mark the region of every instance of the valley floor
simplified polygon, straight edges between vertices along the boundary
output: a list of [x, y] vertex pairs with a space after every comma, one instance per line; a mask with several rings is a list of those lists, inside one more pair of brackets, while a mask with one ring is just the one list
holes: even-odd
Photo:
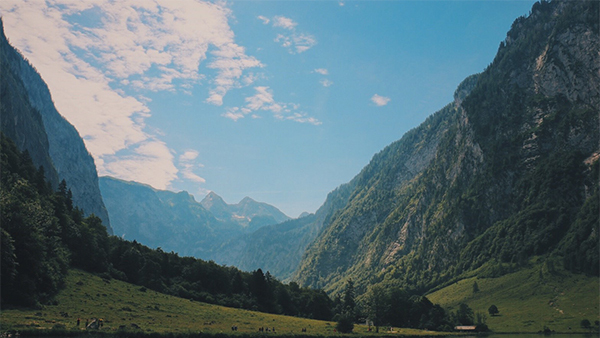
[[[94, 318], [103, 320], [102, 332], [122, 333], [126, 332], [134, 336], [153, 333], [194, 334], [201, 332], [207, 336], [211, 334], [240, 336], [250, 334], [259, 335], [259, 328], [269, 328], [269, 332], [261, 332], [260, 336], [343, 336], [334, 332], [335, 323], [242, 310], [197, 302], [158, 293], [141, 287], [115, 280], [106, 280], [94, 275], [77, 270], [71, 270], [68, 276], [65, 288], [57, 295], [55, 305], [46, 305], [41, 309], [3, 309], [0, 318], [0, 332], [4, 333], [11, 330], [44, 332], [48, 335], [50, 329], [75, 334], [84, 330], [86, 321], [90, 321]], [[442, 336], [448, 333], [443, 333], [410, 329], [395, 329], [391, 332], [367, 333], [367, 326], [355, 326], [355, 334], [370, 336]], [[232, 331], [233, 326], [238, 327], [237, 331]], [[77, 323], [78, 317], [80, 321], [79, 327]], [[305, 327], [306, 333], [301, 332]]]

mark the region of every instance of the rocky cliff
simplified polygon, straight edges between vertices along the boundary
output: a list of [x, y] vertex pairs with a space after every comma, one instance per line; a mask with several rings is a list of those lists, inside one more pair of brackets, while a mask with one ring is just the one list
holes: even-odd
[[74, 204], [83, 209], [86, 215], [94, 214], [100, 218], [111, 234], [112, 232], [107, 212], [98, 187], [98, 178], [94, 160], [87, 150], [78, 132], [55, 108], [49, 89], [37, 71], [22, 55], [6, 42], [6, 38], [2, 30], [2, 54], [9, 55], [7, 67], [14, 75], [20, 79], [26, 92], [29, 104], [40, 113], [47, 137], [49, 155], [57, 171], [59, 180], [65, 179], [72, 192]]
[[28, 94], [22, 81], [10, 68], [10, 64], [18, 63], [21, 57], [9, 44], [4, 35], [1, 20], [0, 22], [0, 130], [15, 143], [21, 151], [27, 150], [34, 164], [38, 166], [43, 166], [46, 178], [53, 187], [57, 187], [59, 182], [58, 175], [50, 157], [48, 139], [40, 113], [31, 105]]
[[455, 92], [455, 101], [376, 155], [357, 177], [347, 205], [336, 213], [325, 223], [322, 234], [310, 245], [294, 278], [304, 285], [322, 287], [331, 292], [339, 291], [347, 279], [353, 278], [360, 293], [369, 285], [380, 283], [398, 285], [421, 292], [446, 283], [468, 271], [499, 271], [502, 264], [524, 265], [533, 255], [560, 262], [571, 271], [598, 274], [598, 220], [599, 96], [599, 70], [598, 1], [554, 1], [534, 4], [530, 16], [518, 18], [502, 43], [493, 62], [481, 75], [466, 79]]

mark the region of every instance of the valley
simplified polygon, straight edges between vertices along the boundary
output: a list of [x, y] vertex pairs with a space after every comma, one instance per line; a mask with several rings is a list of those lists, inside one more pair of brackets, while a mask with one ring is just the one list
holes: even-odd
[[[600, 324], [600, 2], [594, 1], [536, 1], [528, 14], [516, 18], [486, 69], [462, 79], [449, 102], [383, 148], [353, 177], [329, 192], [317, 210], [294, 218], [255, 197], [283, 194], [271, 188], [247, 189], [237, 204], [228, 204], [217, 192], [204, 189], [205, 179], [192, 171], [202, 169], [225, 177], [236, 169], [262, 164], [265, 176], [277, 182], [281, 178], [269, 166], [316, 150], [297, 144], [283, 156], [268, 161], [253, 155], [260, 146], [251, 145], [214, 152], [224, 157], [207, 166], [195, 161], [201, 154], [182, 137], [178, 153], [145, 129], [152, 100], [139, 93], [139, 110], [129, 116], [141, 141], [125, 140], [100, 155], [90, 152], [101, 148], [92, 134], [82, 134], [57, 110], [49, 88], [36, 69], [7, 38], [0, 18], [0, 95], [1, 129], [0, 184], [1, 334], [76, 336], [84, 333], [83, 322], [102, 317], [104, 335], [126, 337], [189, 336], [228, 337], [445, 336], [484, 333], [598, 334]], [[260, 112], [271, 111], [277, 123], [300, 122], [317, 128], [323, 122], [294, 111], [301, 105], [277, 103], [270, 88], [257, 86], [258, 96], [239, 100], [247, 105], [220, 112], [240, 135], [244, 115], [252, 117], [251, 123], [262, 124]], [[211, 91], [212, 104], [229, 89], [242, 89], [242, 83], [269, 79], [264, 75], [251, 74], [229, 81], [229, 87]], [[295, 33], [294, 23], [276, 15], [271, 27]], [[388, 105], [390, 98], [374, 94], [368, 113]], [[329, 77], [327, 68], [314, 68], [304, 73]], [[246, 49], [228, 42], [238, 58]], [[220, 9], [224, 4], [199, 2], [193, 4]], [[129, 77], [105, 86], [129, 86]], [[203, 82], [206, 76], [193, 73], [186, 79]], [[210, 56], [223, 57], [231, 53], [215, 49]], [[176, 189], [194, 181], [195, 191]], [[307, 34], [284, 42], [310, 41]], [[218, 70], [217, 77], [242, 72]], [[271, 19], [257, 16], [262, 25], [266, 28]], [[184, 84], [185, 94], [193, 97], [190, 84]], [[233, 8], [218, 12], [230, 18]], [[167, 60], [154, 71], [165, 71]], [[320, 162], [302, 164], [320, 168]], [[249, 156], [233, 157], [240, 150]], [[324, 88], [334, 84], [321, 79]], [[207, 65], [214, 70], [220, 61]]]

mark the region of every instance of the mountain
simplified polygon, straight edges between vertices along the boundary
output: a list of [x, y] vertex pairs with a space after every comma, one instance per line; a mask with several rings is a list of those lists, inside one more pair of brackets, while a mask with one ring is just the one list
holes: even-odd
[[281, 279], [289, 279], [297, 269], [308, 245], [318, 237], [323, 227], [335, 213], [347, 204], [349, 195], [355, 182], [350, 182], [329, 193], [324, 203], [315, 214], [310, 214], [281, 223], [265, 226], [247, 235], [239, 236], [228, 241], [215, 251], [215, 260], [227, 265], [233, 265], [243, 270], [250, 271], [260, 268]]
[[[49, 155], [58, 175], [58, 180], [65, 179], [72, 192], [74, 204], [85, 211], [86, 215], [94, 214], [100, 218], [110, 233], [111, 229], [109, 218], [98, 187], [98, 178], [94, 160], [87, 150], [82, 139], [77, 131], [55, 108], [49, 89], [35, 68], [16, 50], [9, 44], [2, 28], [0, 42], [1, 53], [6, 64], [2, 71], [7, 73], [7, 77], [2, 76], [3, 81], [14, 81], [6, 84], [9, 88], [13, 86], [18, 87], [22, 86], [19, 96], [13, 96], [2, 104], [11, 102], [18, 97], [22, 100], [20, 104], [29, 105], [38, 112], [41, 117], [47, 138], [47, 147]], [[22, 139], [30, 139], [31, 133], [40, 134], [39, 130], [30, 129], [26, 135], [18, 121], [26, 118], [21, 116], [14, 120], [13, 126], [20, 128], [6, 134], [17, 137], [16, 143], [25, 146]], [[55, 179], [49, 165], [48, 161], [41, 158], [34, 149], [45, 149], [45, 145], [32, 144], [26, 147], [37, 165], [44, 165], [49, 171], [51, 182]], [[8, 126], [3, 121], [3, 129]], [[34, 136], [31, 142], [39, 137]]]
[[57, 187], [59, 183], [58, 174], [50, 157], [48, 139], [40, 113], [31, 105], [28, 94], [22, 80], [11, 70], [10, 65], [18, 63], [22, 57], [10, 46], [3, 32], [3, 27], [0, 20], [0, 130], [17, 145], [20, 151], [27, 150], [32, 160], [36, 165], [44, 168], [45, 177], [53, 187]]
[[215, 192], [210, 192], [200, 203], [205, 209], [211, 212], [214, 216], [223, 221], [237, 223], [247, 228], [246, 231], [252, 231], [264, 226], [283, 222], [291, 219], [274, 206], [264, 203], [258, 202], [249, 197], [245, 197], [237, 204], [229, 205], [219, 196]]
[[214, 253], [225, 242], [248, 233], [263, 226], [273, 224], [280, 220], [290, 219], [275, 207], [246, 198], [236, 205], [229, 205], [214, 192], [209, 193], [199, 204], [189, 193], [183, 191], [178, 193], [156, 189], [140, 183], [124, 181], [110, 177], [101, 177], [99, 181], [101, 191], [111, 218], [115, 235], [130, 240], [134, 240], [154, 248], [160, 247], [167, 251], [174, 251], [182, 255], [189, 255], [205, 259], [214, 259], [222, 264]]
[[561, 263], [570, 272], [598, 275], [598, 199], [599, 115], [600, 98], [598, 17], [599, 5], [597, 1], [554, 1], [535, 3], [529, 16], [516, 19], [492, 62], [481, 74], [467, 78], [455, 92], [455, 100], [376, 155], [355, 178], [346, 205], [332, 215], [305, 253], [293, 279], [304, 285], [323, 288], [330, 292], [339, 292], [347, 280], [353, 279], [358, 293], [364, 293], [370, 284], [393, 285], [420, 292], [451, 282], [463, 274], [477, 269], [501, 274], [505, 263], [522, 268], [533, 255]]

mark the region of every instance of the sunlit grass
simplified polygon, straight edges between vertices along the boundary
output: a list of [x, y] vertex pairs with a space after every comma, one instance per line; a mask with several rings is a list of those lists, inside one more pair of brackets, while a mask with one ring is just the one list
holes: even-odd
[[[66, 288], [56, 297], [57, 305], [45, 305], [42, 310], [26, 309], [13, 309], [3, 310], [0, 320], [1, 330], [49, 330], [53, 328], [64, 328], [68, 330], [83, 330], [87, 319], [102, 318], [104, 323], [103, 331], [114, 332], [121, 330], [166, 333], [193, 333], [197, 332], [210, 333], [242, 334], [257, 333], [260, 327], [269, 328], [270, 332], [265, 335], [314, 335], [329, 336], [340, 335], [335, 331], [335, 323], [308, 319], [276, 315], [212, 305], [162, 294], [133, 285], [115, 280], [104, 280], [96, 276], [73, 269], [68, 275]], [[379, 334], [421, 336], [441, 335], [439, 333], [419, 330], [394, 328], [392, 333], [382, 329]], [[374, 331], [369, 334], [367, 326], [357, 325], [354, 330], [356, 335], [375, 335]], [[237, 326], [238, 330], [232, 333], [231, 326]], [[82, 322], [77, 326], [78, 317]], [[306, 333], [301, 332], [306, 327]], [[271, 331], [275, 327], [275, 334]]]
[[[581, 320], [588, 319], [592, 323], [599, 319], [599, 307], [600, 299], [598, 278], [572, 274], [563, 270], [552, 273], [547, 272], [540, 274], [540, 264], [533, 267], [497, 278], [467, 278], [426, 296], [434, 303], [438, 303], [445, 308], [455, 310], [462, 301], [467, 304], [476, 312], [486, 313], [487, 317], [487, 323], [491, 330], [498, 332], [537, 332], [547, 327], [558, 332], [588, 332], [580, 327]], [[500, 311], [499, 316], [489, 316], [488, 309], [492, 304], [496, 305]], [[473, 284], [476, 280], [480, 292], [473, 292]]]

